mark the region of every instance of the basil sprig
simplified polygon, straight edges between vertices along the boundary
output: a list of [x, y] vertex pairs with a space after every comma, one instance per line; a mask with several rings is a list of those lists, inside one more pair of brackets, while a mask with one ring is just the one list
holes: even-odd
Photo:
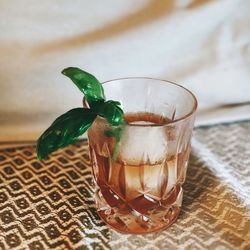
[[101, 83], [96, 79], [96, 77], [87, 72], [75, 67], [70, 67], [63, 70], [62, 73], [63, 74], [71, 79], [75, 85], [79, 88], [80, 91], [84, 94], [85, 98], [90, 106], [95, 106], [95, 103], [102, 102], [106, 101], [105, 100], [104, 90]]
[[[63, 70], [62, 73], [71, 79], [84, 95], [90, 107], [89, 109], [85, 108], [76, 108], [69, 111], [57, 118], [45, 132], [38, 138], [36, 150], [37, 152], [37, 157], [41, 160], [48, 157], [49, 154], [59, 149], [75, 142], [79, 136], [80, 136], [89, 129], [97, 116], [98, 115], [105, 118], [112, 127], [119, 127], [120, 125], [124, 125], [124, 121], [123, 116], [124, 114], [119, 102], [111, 100], [106, 101], [102, 85], [93, 75], [78, 68], [69, 67]], [[118, 144], [121, 134], [119, 128], [118, 130], [114, 129], [112, 135], [108, 135], [115, 137]]]
[[95, 110], [95, 108], [98, 115], [103, 117], [106, 118], [110, 125], [115, 126], [117, 126], [123, 124], [123, 111], [120, 107], [120, 102], [110, 100], [108, 101], [107, 101], [96, 106], [98, 107], [93, 107], [93, 110]]
[[40, 160], [47, 157], [51, 153], [58, 149], [68, 145], [75, 142], [77, 138], [85, 132], [92, 124], [96, 117], [96, 114], [89, 109], [80, 108], [76, 108], [67, 112], [56, 119], [46, 131], [42, 134], [38, 140], [37, 145], [37, 155]]

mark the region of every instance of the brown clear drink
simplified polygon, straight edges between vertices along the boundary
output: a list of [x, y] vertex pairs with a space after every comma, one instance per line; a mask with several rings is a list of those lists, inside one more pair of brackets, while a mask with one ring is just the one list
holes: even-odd
[[[105, 132], [110, 128], [104, 119], [99, 118], [89, 131], [90, 145], [90, 150], [92, 159], [94, 176], [97, 185], [96, 194], [98, 213], [104, 221], [119, 231], [133, 233], [143, 233], [152, 232], [170, 225], [176, 218], [180, 210], [182, 199], [182, 190], [181, 185], [184, 181], [190, 147], [189, 143], [182, 151], [177, 154], [169, 154], [166, 158], [164, 154], [159, 160], [152, 161], [148, 158], [128, 159], [124, 158], [122, 154], [122, 145], [117, 159], [113, 159], [112, 155], [114, 151], [115, 143], [115, 139], [106, 136]], [[158, 115], [146, 113], [127, 114], [124, 119], [130, 124], [142, 124], [151, 126], [167, 124], [169, 120]], [[174, 139], [173, 132], [169, 126], [165, 132], [169, 140]]]
[[[190, 142], [194, 118], [192, 108], [190, 114], [186, 117], [182, 118], [182, 114], [178, 109], [179, 105], [171, 105], [171, 97], [168, 104], [157, 106], [158, 100], [162, 104], [161, 96], [167, 95], [161, 91], [157, 95], [158, 99], [152, 101], [153, 105], [143, 104], [143, 108], [139, 103], [135, 108], [131, 109], [131, 103], [122, 98], [115, 98], [112, 94], [110, 99], [121, 101], [125, 112], [125, 119], [127, 123], [122, 133], [117, 155], [115, 154], [116, 142], [116, 138], [108, 136], [108, 131], [116, 128], [111, 128], [105, 119], [98, 117], [88, 131], [90, 153], [96, 189], [95, 195], [97, 210], [101, 218], [109, 225], [113, 228], [123, 233], [133, 233], [137, 234], [154, 232], [167, 227], [172, 224], [179, 214], [183, 196], [182, 185], [185, 179], [187, 165], [190, 149]], [[147, 83], [138, 95], [145, 93], [150, 93]], [[173, 87], [185, 92], [182, 87], [170, 83]], [[191, 104], [196, 105], [196, 101], [193, 96], [189, 94], [193, 99], [193, 103], [186, 102], [186, 106]], [[150, 79], [143, 79], [142, 85]], [[139, 85], [141, 83], [134, 81]], [[157, 84], [154, 84], [157, 89]]]

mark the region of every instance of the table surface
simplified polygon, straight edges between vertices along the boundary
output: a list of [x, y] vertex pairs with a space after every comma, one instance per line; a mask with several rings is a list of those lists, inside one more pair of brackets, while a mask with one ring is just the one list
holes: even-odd
[[93, 195], [92, 177], [86, 141], [82, 141], [57, 152], [46, 161], [38, 162], [36, 159], [34, 146], [28, 146], [4, 148], [0, 149], [0, 249], [158, 249], [242, 249], [246, 250], [250, 249], [250, 153], [250, 121], [234, 124], [195, 129], [193, 139], [193, 147], [188, 168], [187, 177], [184, 187], [184, 197], [182, 209], [178, 220], [169, 228], [158, 233], [143, 235], [126, 235], [118, 233], [108, 228], [100, 219], [96, 211]]

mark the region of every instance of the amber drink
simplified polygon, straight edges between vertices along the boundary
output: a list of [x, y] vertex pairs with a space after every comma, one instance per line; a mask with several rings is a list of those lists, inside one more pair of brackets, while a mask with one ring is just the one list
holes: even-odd
[[[193, 94], [181, 86], [165, 81], [143, 78], [127, 78], [104, 83], [106, 98], [120, 101], [125, 112], [126, 125], [123, 127], [119, 141], [108, 132], [117, 128], [109, 126], [105, 119], [98, 117], [88, 132], [90, 152], [96, 189], [95, 195], [98, 213], [103, 220], [114, 229], [124, 233], [145, 233], [154, 232], [167, 227], [176, 219], [180, 211], [183, 193], [182, 184], [184, 184], [190, 148], [190, 142], [197, 103]], [[126, 95], [127, 91], [131, 91], [131, 95]]]

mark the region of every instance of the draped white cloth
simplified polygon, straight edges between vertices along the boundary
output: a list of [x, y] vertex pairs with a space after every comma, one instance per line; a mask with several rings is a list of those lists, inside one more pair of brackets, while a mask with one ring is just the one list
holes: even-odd
[[76, 66], [84, 69], [96, 75], [100, 81], [129, 76], [143, 76], [167, 79], [184, 85], [194, 92], [199, 102], [199, 112], [196, 125], [207, 125], [216, 123], [250, 119], [250, 0], [160, 0], [141, 0], [71, 1], [61, 0], [47, 1], [18, 0], [8, 1], [0, 0], [0, 136], [0, 140], [27, 140], [34, 139], [60, 114], [74, 107], [81, 106], [81, 93], [59, 72], [64, 68], [70, 66]]

